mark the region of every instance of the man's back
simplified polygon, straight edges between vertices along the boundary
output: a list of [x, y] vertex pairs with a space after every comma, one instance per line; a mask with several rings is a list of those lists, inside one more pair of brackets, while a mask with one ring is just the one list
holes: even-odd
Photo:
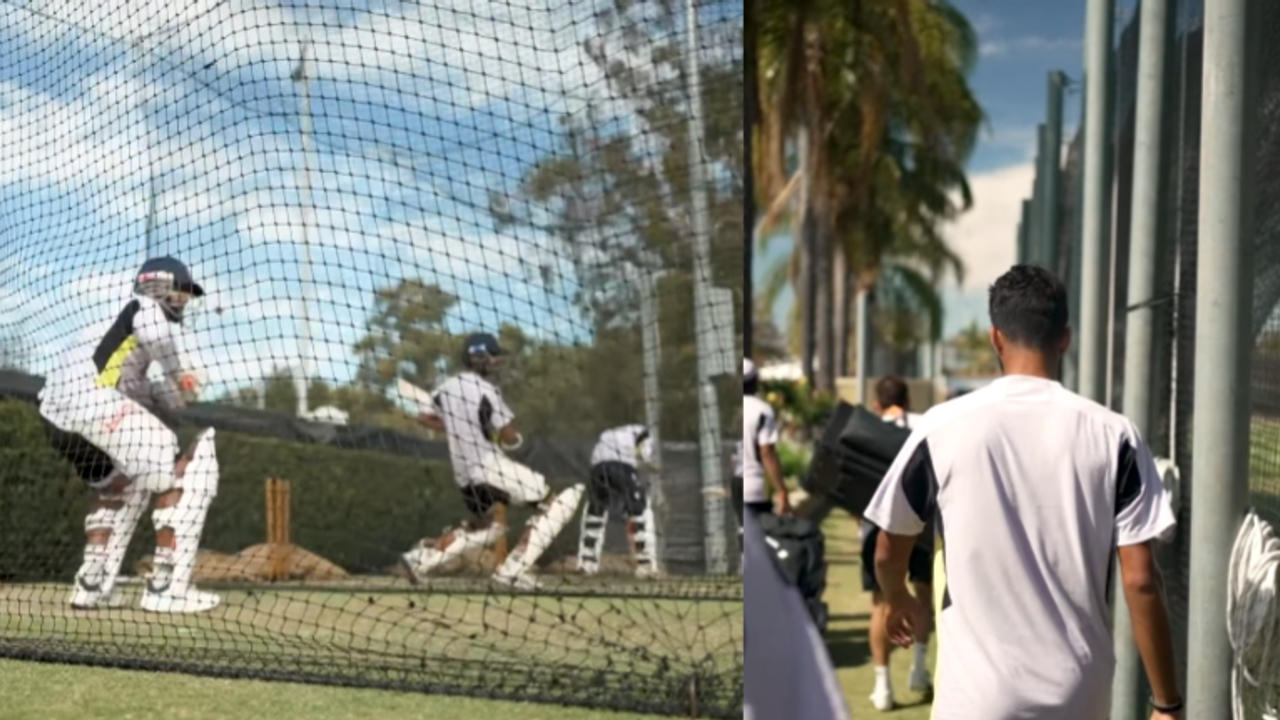
[[458, 474], [471, 467], [481, 465], [485, 456], [492, 452], [495, 434], [513, 420], [514, 416], [498, 389], [486, 379], [471, 371], [465, 371], [442, 382], [433, 393], [436, 409], [444, 421], [454, 470]]
[[913, 534], [934, 511], [938, 514], [948, 581], [938, 624], [940, 640], [936, 718], [1105, 718], [1114, 663], [1105, 594], [1114, 547], [1153, 538], [1172, 524], [1149, 454], [1128, 420], [1045, 379], [1015, 374], [929, 412], [921, 419], [868, 510], [870, 520], [896, 534]]

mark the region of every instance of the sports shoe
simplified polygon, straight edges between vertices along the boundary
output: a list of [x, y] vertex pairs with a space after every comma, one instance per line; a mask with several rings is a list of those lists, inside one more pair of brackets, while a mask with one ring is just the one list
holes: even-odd
[[144, 591], [140, 604], [141, 608], [146, 611], [162, 613], [196, 613], [210, 610], [218, 606], [221, 601], [221, 597], [214, 593], [202, 591], [190, 587], [185, 594], [179, 595], [173, 593], [167, 589], [162, 592], [155, 592], [148, 586]]
[[96, 590], [89, 590], [78, 582], [73, 585], [73, 591], [69, 600], [71, 607], [78, 610], [111, 609], [121, 608], [127, 606], [127, 601], [113, 590], [106, 594]]
[[536, 576], [527, 572], [522, 572], [512, 575], [498, 573], [494, 573], [492, 580], [497, 583], [517, 590], [526, 591], [532, 591], [540, 589], [543, 586]]
[[912, 669], [909, 678], [909, 689], [915, 692], [928, 692], [932, 691], [932, 685], [931, 678], [927, 670], [922, 667], [917, 667]]
[[871, 703], [877, 710], [884, 711], [890, 711], [894, 709], [895, 705], [891, 691], [887, 689], [877, 689], [870, 694], [869, 699]]

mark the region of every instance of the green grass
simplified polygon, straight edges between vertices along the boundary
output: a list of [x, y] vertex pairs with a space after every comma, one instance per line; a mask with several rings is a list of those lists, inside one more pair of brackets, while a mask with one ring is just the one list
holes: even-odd
[[184, 669], [214, 673], [275, 674], [276, 679], [310, 679], [509, 697], [528, 697], [544, 686], [550, 696], [571, 703], [598, 699], [652, 709], [685, 707], [690, 676], [699, 675], [706, 709], [732, 707], [740, 701], [742, 644], [741, 601], [534, 594], [396, 591], [356, 588], [350, 591], [262, 588], [223, 591], [224, 603], [211, 612], [194, 615], [153, 615], [136, 610], [137, 585], [123, 588], [130, 607], [89, 612], [72, 611], [66, 604], [67, 585], [54, 583], [0, 584], [0, 655], [89, 661], [139, 659], [179, 664]]
[[[828, 565], [827, 586], [824, 597], [829, 606], [831, 618], [825, 635], [826, 643], [836, 669], [836, 675], [853, 718], [884, 717], [900, 720], [929, 720], [931, 707], [921, 695], [908, 691], [908, 678], [911, 660], [910, 652], [899, 650], [890, 655], [890, 672], [898, 708], [888, 713], [881, 713], [870, 704], [868, 698], [874, 683], [874, 671], [868, 638], [870, 609], [870, 596], [862, 590], [859, 534], [857, 521], [841, 510], [834, 510], [823, 524]], [[936, 649], [936, 642], [931, 645], [931, 655]]]
[[1262, 516], [1274, 523], [1280, 524], [1280, 420], [1253, 415], [1251, 419], [1250, 438], [1250, 504], [1257, 509]]
[[8, 720], [257, 720], [351, 720], [385, 720], [428, 717], [434, 720], [655, 720], [659, 716], [459, 697], [245, 680], [235, 680], [79, 666], [0, 660], [0, 688], [4, 688], [0, 715]]

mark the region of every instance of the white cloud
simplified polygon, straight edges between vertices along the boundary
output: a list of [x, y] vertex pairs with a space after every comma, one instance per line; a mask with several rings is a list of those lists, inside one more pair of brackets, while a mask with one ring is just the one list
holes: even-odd
[[1040, 53], [1083, 49], [1081, 38], [1072, 36], [1053, 38], [1048, 38], [1037, 35], [1029, 35], [1011, 38], [997, 39], [981, 42], [979, 48], [980, 55], [984, 57], [992, 57], [1013, 54]]
[[[1021, 213], [1021, 201], [1030, 194], [1035, 169], [1030, 162], [973, 175], [969, 178], [974, 200], [972, 209], [944, 228], [943, 233], [953, 249], [965, 262], [967, 269], [961, 291], [983, 290], [1016, 261], [1016, 232]], [[947, 287], [954, 288], [954, 279], [947, 279]]]

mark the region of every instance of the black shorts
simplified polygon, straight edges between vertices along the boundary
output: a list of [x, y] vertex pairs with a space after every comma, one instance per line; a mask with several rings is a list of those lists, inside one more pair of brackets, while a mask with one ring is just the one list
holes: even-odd
[[[880, 587], [875, 576], [874, 563], [876, 542], [881, 529], [873, 525], [863, 544], [861, 551], [863, 589], [867, 591], [879, 591]], [[933, 561], [930, 553], [918, 544], [912, 548], [908, 564], [908, 577], [912, 583], [931, 584], [932, 578]]]
[[461, 488], [464, 503], [468, 511], [475, 517], [487, 516], [493, 505], [500, 503], [509, 506], [511, 499], [508, 493], [493, 486], [485, 484], [486, 485], [469, 485]]
[[45, 426], [47, 436], [52, 446], [59, 454], [73, 465], [78, 476], [91, 488], [99, 488], [115, 470], [113, 461], [106, 453], [79, 434], [66, 432], [46, 421]]
[[607, 510], [620, 513], [628, 517], [637, 517], [643, 513], [647, 505], [645, 490], [640, 484], [635, 466], [624, 462], [608, 461], [592, 465], [587, 494], [588, 512], [593, 515], [600, 516]]

